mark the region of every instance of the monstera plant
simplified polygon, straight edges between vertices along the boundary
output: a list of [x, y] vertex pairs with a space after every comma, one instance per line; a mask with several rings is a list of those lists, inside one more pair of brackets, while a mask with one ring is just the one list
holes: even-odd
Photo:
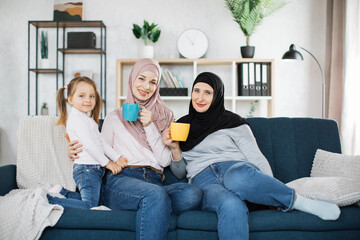
[[[246, 47], [241, 47], [243, 57], [253, 57], [255, 49], [256, 48], [250, 45], [250, 37], [254, 32], [257, 26], [261, 24], [264, 18], [273, 14], [287, 4], [287, 1], [283, 0], [225, 0], [226, 6], [231, 12], [235, 22], [239, 24], [239, 26], [246, 38]], [[246, 50], [250, 51], [250, 55], [244, 56], [243, 53], [243, 48], [246, 55]]]

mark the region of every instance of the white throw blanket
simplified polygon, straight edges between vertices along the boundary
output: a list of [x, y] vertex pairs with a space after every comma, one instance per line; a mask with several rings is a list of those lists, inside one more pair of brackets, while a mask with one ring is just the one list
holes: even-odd
[[17, 163], [17, 181], [18, 187], [23, 189], [14, 190], [0, 199], [0, 239], [39, 239], [46, 226], [54, 226], [63, 213], [63, 207], [56, 205], [50, 205], [46, 197], [47, 189], [56, 184], [60, 184], [70, 190], [75, 190], [75, 184], [72, 175], [73, 162], [67, 157], [67, 143], [64, 136], [65, 132], [65, 127], [56, 125], [57, 117], [47, 116], [26, 116], [20, 120], [17, 135], [18, 142]]
[[73, 162], [67, 157], [67, 143], [64, 136], [65, 132], [65, 128], [62, 126], [56, 125], [57, 117], [53, 116], [26, 116], [20, 120], [20, 122], [17, 133], [18, 146], [17, 155], [17, 183], [20, 188], [35, 188], [39, 187], [47, 189], [56, 184], [60, 184], [69, 190], [75, 190], [76, 186], [72, 176], [72, 172]]
[[39, 188], [34, 189], [21, 189], [13, 190], [6, 195], [0, 198], [0, 239], [9, 240], [15, 240], [22, 239], [26, 240], [39, 239], [44, 229], [48, 226], [54, 226], [62, 215], [63, 211], [63, 207], [56, 205], [50, 205], [46, 197], [46, 190]]

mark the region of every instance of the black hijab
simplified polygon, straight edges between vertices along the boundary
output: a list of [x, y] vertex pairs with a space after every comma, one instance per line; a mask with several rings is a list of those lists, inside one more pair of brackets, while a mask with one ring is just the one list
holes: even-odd
[[188, 138], [186, 142], [180, 142], [180, 147], [182, 151], [187, 151], [192, 149], [210, 134], [218, 130], [237, 127], [244, 124], [248, 124], [245, 120], [238, 115], [225, 109], [224, 102], [224, 86], [222, 81], [216, 74], [209, 72], [203, 72], [197, 76], [193, 84], [192, 89], [193, 90], [195, 84], [199, 82], [203, 82], [209, 84], [213, 89], [213, 99], [211, 105], [207, 111], [203, 113], [199, 113], [194, 109], [192, 105], [192, 101], [190, 101], [189, 114], [179, 119], [178, 122], [186, 123], [190, 123], [190, 130]]

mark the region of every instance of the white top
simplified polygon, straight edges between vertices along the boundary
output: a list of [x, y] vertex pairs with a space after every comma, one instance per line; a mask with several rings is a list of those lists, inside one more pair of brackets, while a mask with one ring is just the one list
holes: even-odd
[[117, 152], [108, 144], [104, 140], [99, 132], [97, 123], [85, 113], [81, 112], [73, 107], [67, 121], [67, 125], [66, 130], [68, 134], [71, 141], [77, 140], [83, 145], [82, 152], [78, 153], [79, 158], [74, 161], [75, 164], [88, 164], [86, 165], [99, 164], [104, 167], [108, 163], [110, 159], [115, 162], [121, 155]]
[[114, 111], [113, 111], [107, 115], [103, 124], [101, 134], [107, 143], [123, 156], [128, 159], [128, 165], [146, 166], [150, 166], [155, 168], [159, 170], [163, 170], [163, 168], [169, 166], [171, 162], [171, 152], [169, 148], [163, 144], [162, 140], [161, 135], [154, 124], [152, 123], [148, 126], [144, 128], [147, 140], [152, 150], [152, 151], [146, 148], [139, 143], [127, 130]]

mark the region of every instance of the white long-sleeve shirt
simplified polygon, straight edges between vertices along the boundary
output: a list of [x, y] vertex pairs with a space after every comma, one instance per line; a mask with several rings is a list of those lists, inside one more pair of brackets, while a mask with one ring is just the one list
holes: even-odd
[[107, 115], [103, 124], [101, 133], [106, 142], [122, 155], [128, 159], [128, 165], [147, 166], [151, 166], [159, 170], [163, 170], [163, 168], [170, 165], [171, 161], [171, 152], [169, 148], [163, 144], [161, 136], [156, 127], [152, 122], [149, 126], [144, 128], [147, 140], [152, 150], [152, 151], [146, 148], [139, 143], [127, 130], [114, 111], [107, 114]]
[[77, 140], [83, 145], [82, 152], [78, 153], [79, 158], [74, 161], [75, 164], [85, 164], [89, 165], [98, 164], [104, 166], [108, 163], [110, 159], [115, 162], [121, 155], [117, 152], [104, 140], [99, 131], [96, 122], [85, 113], [81, 112], [74, 108], [72, 108], [67, 121], [67, 125], [66, 130], [68, 134], [71, 141]]

